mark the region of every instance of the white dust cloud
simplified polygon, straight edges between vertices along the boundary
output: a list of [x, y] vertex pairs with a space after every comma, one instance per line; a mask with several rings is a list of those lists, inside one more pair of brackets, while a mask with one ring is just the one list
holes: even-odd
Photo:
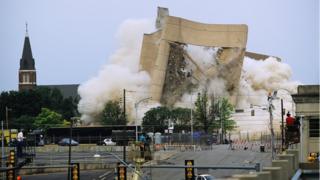
[[[78, 90], [81, 99], [78, 105], [79, 112], [82, 114], [81, 119], [87, 124], [93, 123], [101, 113], [106, 103], [110, 100], [119, 100], [122, 96], [123, 89], [127, 89], [127, 109], [129, 116], [129, 124], [134, 124], [135, 116], [139, 120], [138, 124], [141, 124], [141, 120], [145, 112], [151, 108], [159, 106], [159, 103], [144, 102], [140, 104], [137, 113], [133, 104], [140, 100], [149, 97], [150, 79], [150, 75], [144, 71], [139, 71], [140, 52], [142, 44], [143, 34], [153, 30], [153, 22], [145, 20], [128, 20], [123, 23], [119, 29], [117, 36], [119, 47], [102, 68], [97, 75], [81, 85]], [[238, 101], [237, 106], [240, 108], [248, 108], [251, 104], [256, 105], [265, 105], [267, 102], [267, 93], [279, 89], [279, 97], [286, 99], [285, 106], [289, 108], [292, 104], [290, 93], [295, 93], [298, 83], [290, 80], [292, 73], [290, 65], [280, 62], [275, 58], [271, 57], [263, 61], [259, 61], [245, 57], [239, 84]], [[220, 75], [231, 69], [223, 68], [224, 64], [218, 63], [218, 55], [219, 48], [195, 46], [191, 45], [187, 45], [184, 49], [193, 62], [188, 62], [186, 69], [190, 72], [194, 72], [198, 71], [197, 80], [193, 79], [197, 85], [195, 89], [185, 91], [181, 99], [174, 106], [187, 107], [192, 107], [197, 97], [198, 93], [206, 89], [209, 96], [222, 97], [228, 97], [229, 95], [226, 87], [227, 81]], [[200, 68], [202, 73], [198, 73]]]
[[246, 108], [250, 106], [250, 104], [259, 106], [267, 104], [267, 96], [269, 92], [278, 91], [279, 98], [284, 98], [287, 102], [292, 101], [290, 94], [296, 93], [299, 82], [291, 81], [292, 71], [289, 65], [285, 63], [278, 61], [275, 57], [270, 57], [265, 60], [258, 61], [247, 57], [245, 57], [244, 60], [240, 82], [239, 86], [238, 103], [238, 108]]
[[190, 90], [192, 92], [185, 92], [179, 101], [174, 105], [177, 107], [184, 107], [188, 108], [192, 107], [197, 98], [197, 94], [202, 93], [205, 89], [210, 97], [217, 97], [215, 98], [229, 96], [226, 86], [226, 80], [218, 76], [222, 72], [220, 71], [222, 64], [218, 65], [217, 53], [220, 48], [216, 47], [207, 47], [192, 45], [187, 45], [184, 49], [188, 55], [187, 59], [189, 59], [187, 66], [188, 70], [194, 73], [197, 72], [198, 81], [193, 83], [197, 84], [197, 88]]
[[[147, 20], [127, 20], [120, 27], [116, 37], [119, 43], [119, 48], [108, 60], [107, 64], [104, 65], [96, 76], [90, 79], [86, 82], [80, 85], [78, 92], [81, 97], [78, 107], [79, 112], [82, 114], [81, 119], [85, 124], [90, 124], [102, 111], [106, 102], [110, 100], [119, 100], [122, 96], [123, 89], [127, 89], [133, 91], [141, 91], [148, 92], [149, 89], [150, 77], [148, 73], [144, 71], [138, 71], [141, 45], [142, 43], [143, 33], [153, 31], [153, 24]], [[128, 103], [128, 110], [132, 110], [132, 103], [138, 98], [144, 97], [144, 94], [138, 93], [136, 95], [132, 96], [131, 103]]]

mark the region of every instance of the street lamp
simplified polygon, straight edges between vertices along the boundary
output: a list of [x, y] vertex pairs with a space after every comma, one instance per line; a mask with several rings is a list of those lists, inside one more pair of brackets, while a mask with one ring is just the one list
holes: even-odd
[[9, 111], [13, 110], [12, 109], [7, 107], [6, 105], [5, 109], [6, 115], [6, 127], [9, 133], [9, 142], [11, 142], [11, 130], [9, 130]]
[[[70, 122], [70, 127], [69, 142], [68, 160], [68, 164], [70, 167], [71, 163], [71, 150], [72, 134], [72, 130], [74, 121], [78, 120], [77, 119], [77, 117], [71, 117]], [[71, 172], [70, 172], [71, 170], [69, 166], [68, 171], [68, 180], [69, 180], [71, 176]]]
[[152, 98], [153, 97], [146, 97], [148, 98], [144, 98], [135, 103], [136, 118], [135, 121], [136, 137], [136, 141], [138, 141], [138, 128], [137, 124], [138, 116], [138, 108], [139, 104], [143, 102], [144, 101], [146, 101]]

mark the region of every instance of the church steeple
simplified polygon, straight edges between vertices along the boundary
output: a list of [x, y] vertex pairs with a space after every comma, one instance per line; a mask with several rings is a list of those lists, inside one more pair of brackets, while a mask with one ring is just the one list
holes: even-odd
[[20, 59], [19, 78], [19, 91], [28, 89], [32, 89], [36, 87], [36, 77], [35, 62], [33, 58], [32, 53], [29, 36], [28, 33], [28, 25], [26, 22], [26, 33], [24, 41], [23, 51], [22, 54], [22, 58]]
[[24, 43], [22, 57], [20, 61], [20, 70], [35, 70], [35, 63], [33, 58], [32, 53], [30, 42], [29, 36], [28, 33], [28, 27], [26, 23], [26, 33]]

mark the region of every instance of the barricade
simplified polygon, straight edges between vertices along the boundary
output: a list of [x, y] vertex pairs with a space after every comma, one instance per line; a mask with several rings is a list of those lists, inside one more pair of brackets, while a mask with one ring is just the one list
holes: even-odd
[[156, 144], [154, 147], [156, 151], [162, 150], [167, 151], [171, 150], [186, 151], [194, 151], [199, 150], [199, 148], [200, 146], [193, 145], [189, 145], [175, 144]]

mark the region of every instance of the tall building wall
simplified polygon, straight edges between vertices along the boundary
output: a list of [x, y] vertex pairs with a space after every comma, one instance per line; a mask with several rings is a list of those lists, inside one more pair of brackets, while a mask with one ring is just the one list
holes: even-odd
[[[230, 89], [231, 100], [234, 105], [236, 101], [236, 94], [241, 72], [243, 59], [245, 52], [247, 40], [247, 35], [248, 29], [247, 25], [237, 25], [205, 24], [192, 21], [177, 17], [169, 16], [161, 16], [161, 18], [158, 17], [157, 21], [162, 22], [157, 24], [160, 30], [152, 34], [145, 34], [143, 40], [140, 61], [141, 70], [147, 71], [151, 76], [151, 81], [150, 96], [156, 101], [161, 102], [163, 96], [168, 62], [170, 49], [170, 43], [177, 43], [182, 45], [187, 44], [209, 47], [221, 47], [222, 49], [219, 59], [220, 62], [226, 64], [228, 68], [228, 63], [232, 65], [232, 69], [228, 69], [228, 73], [222, 74], [227, 81], [227, 88]], [[209, 71], [206, 75], [210, 75]]]

